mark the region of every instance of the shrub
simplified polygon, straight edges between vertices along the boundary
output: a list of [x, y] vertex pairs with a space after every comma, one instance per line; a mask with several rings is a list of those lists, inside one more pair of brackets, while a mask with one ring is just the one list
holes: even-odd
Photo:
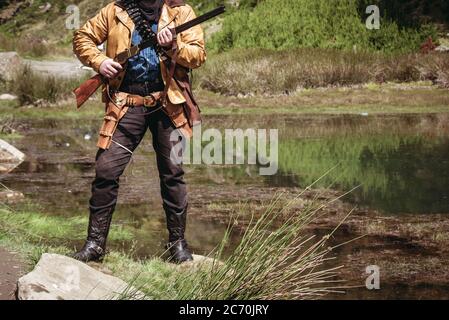
[[221, 52], [233, 48], [264, 48], [280, 50], [302, 47], [345, 49], [352, 49], [356, 47], [363, 50], [391, 52], [408, 52], [416, 50], [427, 37], [436, 35], [436, 28], [427, 26], [415, 28], [401, 28], [394, 22], [384, 19], [380, 30], [367, 30], [364, 20], [365, 15], [360, 13], [360, 0], [339, 0], [337, 5], [334, 1], [322, 0], [266, 0], [259, 3], [253, 10], [240, 9], [232, 13], [225, 19], [222, 31], [213, 36], [210, 46], [213, 50]]
[[52, 103], [56, 103], [59, 99], [67, 97], [75, 87], [77, 87], [82, 80], [78, 78], [58, 78], [52, 75], [45, 75], [34, 72], [28, 64], [18, 69], [13, 80], [9, 85], [11, 90], [18, 98], [20, 105], [28, 105], [33, 104], [37, 105], [45, 102]]
[[440, 54], [435, 53], [425, 56], [418, 62], [416, 67], [420, 74], [421, 78], [425, 79], [430, 80], [439, 85], [446, 88], [449, 88], [449, 59], [448, 54]]

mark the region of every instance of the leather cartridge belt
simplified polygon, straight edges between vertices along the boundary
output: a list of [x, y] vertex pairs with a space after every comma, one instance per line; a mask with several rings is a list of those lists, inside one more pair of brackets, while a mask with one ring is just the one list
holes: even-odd
[[123, 97], [125, 103], [124, 105], [131, 108], [136, 107], [142, 107], [153, 108], [158, 106], [158, 104], [162, 97], [163, 93], [161, 90], [160, 92], [156, 92], [152, 93], [147, 96], [143, 96], [132, 94], [125, 93], [121, 92], [117, 92], [115, 95], [116, 97], [118, 96]]

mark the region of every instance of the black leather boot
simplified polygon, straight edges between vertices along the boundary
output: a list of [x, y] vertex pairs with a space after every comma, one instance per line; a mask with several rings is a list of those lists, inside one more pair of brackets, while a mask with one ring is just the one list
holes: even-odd
[[92, 261], [97, 262], [101, 262], [105, 256], [106, 250], [106, 242], [109, 231], [113, 213], [115, 206], [99, 209], [90, 208], [88, 232], [88, 236], [86, 242], [81, 250], [73, 255], [74, 259], [84, 262], [88, 262]]
[[170, 254], [169, 261], [178, 264], [180, 264], [184, 262], [193, 261], [193, 257], [188, 247], [187, 241], [185, 240], [184, 236], [186, 225], [187, 207], [181, 215], [173, 214], [167, 214], [167, 226], [169, 233], [169, 242], [166, 247]]
[[174, 263], [179, 264], [190, 261], [193, 261], [193, 257], [189, 249], [188, 250], [188, 245], [185, 239], [181, 239], [174, 242], [171, 242], [167, 244], [167, 250], [168, 248], [170, 254], [169, 261]]

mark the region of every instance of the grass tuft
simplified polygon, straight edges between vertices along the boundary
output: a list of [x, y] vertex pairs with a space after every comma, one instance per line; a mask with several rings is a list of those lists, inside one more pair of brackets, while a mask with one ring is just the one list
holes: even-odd
[[[146, 299], [205, 300], [311, 299], [321, 297], [331, 292], [339, 292], [340, 283], [337, 279], [338, 271], [341, 267], [331, 267], [323, 265], [332, 258], [332, 249], [327, 243], [332, 234], [319, 238], [308, 234], [305, 230], [318, 214], [323, 205], [316, 202], [300, 212], [293, 210], [294, 205], [301, 195], [285, 206], [280, 193], [267, 207], [264, 213], [259, 217], [253, 216], [249, 226], [243, 233], [240, 241], [230, 255], [225, 256], [229, 238], [238, 220], [233, 219], [222, 241], [211, 255], [213, 259], [200, 263], [194, 268], [173, 267], [169, 268], [158, 259], [140, 263], [130, 268], [136, 271], [129, 276], [130, 264], [125, 264], [115, 270], [118, 274], [127, 274], [131, 287], [141, 290], [146, 294]], [[127, 298], [126, 294], [119, 297], [123, 299], [135, 299], [134, 295]], [[248, 214], [246, 207], [240, 209]]]

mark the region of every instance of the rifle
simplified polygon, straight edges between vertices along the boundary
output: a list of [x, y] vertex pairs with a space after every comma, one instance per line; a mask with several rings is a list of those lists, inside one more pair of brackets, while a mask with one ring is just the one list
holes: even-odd
[[[102, 84], [107, 82], [106, 78], [99, 74], [97, 74], [83, 83], [76, 89], [73, 91], [76, 97], [77, 107], [78, 109], [95, 93]], [[140, 44], [133, 46], [125, 51], [118, 54], [113, 60], [117, 62], [123, 66], [130, 58], [136, 56], [143, 50], [149, 47], [154, 46], [159, 53], [165, 53], [164, 49], [159, 46], [157, 40], [157, 35], [151, 31], [151, 39]], [[173, 34], [175, 35], [183, 32], [193, 27], [224, 13], [226, 9], [223, 5], [213, 10], [181, 25], [173, 29]]]

